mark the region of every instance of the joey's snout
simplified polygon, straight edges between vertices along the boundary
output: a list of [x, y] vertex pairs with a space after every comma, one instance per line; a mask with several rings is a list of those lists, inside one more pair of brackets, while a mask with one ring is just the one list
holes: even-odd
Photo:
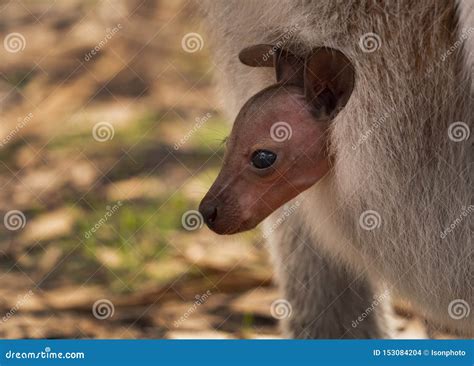
[[199, 206], [199, 211], [203, 217], [204, 221], [209, 228], [213, 231], [219, 234], [226, 234], [227, 230], [223, 226], [221, 222], [222, 215], [218, 216], [220, 209], [218, 209], [218, 203], [212, 199], [208, 199], [205, 197], [201, 202]]
[[217, 197], [213, 194], [214, 190], [212, 188], [205, 197], [204, 197], [199, 206], [199, 211], [203, 217], [205, 223], [211, 230], [218, 234], [232, 234], [242, 230], [243, 219], [238, 204], [237, 200], [233, 199], [229, 196], [225, 197]]
[[199, 207], [199, 211], [203, 217], [204, 221], [208, 226], [212, 226], [216, 220], [218, 211], [217, 210], [217, 204], [211, 201], [209, 201], [203, 200], [200, 205]]

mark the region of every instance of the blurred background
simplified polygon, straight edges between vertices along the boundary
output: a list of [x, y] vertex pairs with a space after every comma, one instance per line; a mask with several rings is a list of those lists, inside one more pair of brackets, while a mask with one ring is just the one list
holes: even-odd
[[213, 67], [208, 57], [209, 50], [192, 3], [187, 1], [98, 1], [68, 0], [64, 1], [3, 1], [0, 6], [0, 107], [1, 111], [0, 144], [0, 337], [111, 337], [115, 338], [246, 337], [277, 334], [276, 321], [270, 314], [270, 304], [277, 295], [271, 284], [271, 271], [258, 236], [252, 233], [235, 237], [219, 237], [208, 230], [194, 212], [221, 165], [222, 143], [230, 127], [219, 114], [212, 86]]
[[[279, 299], [261, 235], [257, 231], [230, 237], [219, 237], [208, 230], [194, 211], [216, 175], [222, 161], [222, 142], [229, 132], [229, 125], [218, 112], [218, 101], [213, 90], [213, 65], [209, 57], [209, 46], [192, 3], [188, 1], [140, 0], [67, 1], [37, 0], [0, 1], [0, 231], [0, 338], [257, 338], [280, 337], [276, 319], [288, 315], [274, 310], [275, 300]], [[399, 309], [396, 330], [408, 337], [426, 337], [421, 321], [405, 310]]]

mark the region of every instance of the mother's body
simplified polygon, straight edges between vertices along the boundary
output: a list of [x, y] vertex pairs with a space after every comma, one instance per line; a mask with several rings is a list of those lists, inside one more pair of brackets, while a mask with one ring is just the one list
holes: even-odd
[[[469, 1], [401, 0], [389, 6], [380, 1], [340, 1], [326, 0], [304, 1], [209, 1], [205, 8], [215, 53], [214, 59], [229, 118], [233, 119], [245, 100], [274, 81], [271, 70], [248, 68], [240, 64], [236, 56], [244, 46], [261, 43], [283, 44], [296, 53], [304, 53], [316, 47], [325, 46], [342, 50], [353, 62], [357, 77], [355, 88], [348, 104], [332, 123], [330, 138], [334, 166], [331, 174], [299, 196], [300, 206], [280, 225], [272, 225], [272, 216], [268, 220], [271, 229], [270, 244], [283, 294], [293, 307], [292, 316], [284, 322], [287, 336], [302, 338], [358, 338], [386, 336], [383, 318], [383, 306], [374, 301], [374, 296], [386, 288], [407, 300], [435, 327], [447, 328], [466, 336], [474, 335], [474, 315], [473, 276], [472, 217], [469, 208], [472, 203], [472, 140], [469, 136], [474, 109], [474, 95], [472, 81], [472, 56], [474, 33], [474, 13]], [[282, 215], [276, 211], [273, 221]], [[363, 320], [355, 322], [363, 314]]]

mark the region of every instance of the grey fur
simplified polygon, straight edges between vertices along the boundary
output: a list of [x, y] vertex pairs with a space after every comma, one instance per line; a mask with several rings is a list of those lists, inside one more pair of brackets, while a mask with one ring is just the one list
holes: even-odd
[[344, 266], [337, 263], [315, 243], [313, 238], [304, 226], [300, 225], [301, 221], [301, 213], [296, 212], [288, 218], [284, 230], [280, 230], [274, 235], [272, 240], [273, 246], [272, 251], [280, 285], [291, 306], [292, 311], [290, 316], [282, 320], [284, 333], [287, 337], [296, 338], [379, 338], [385, 335], [384, 323], [378, 311], [370, 311], [374, 296], [374, 292], [366, 277], [366, 272], [355, 273]]
[[[474, 315], [472, 214], [461, 215], [473, 203], [472, 118], [474, 110], [473, 67], [474, 12], [469, 0], [454, 1], [404, 0], [380, 6], [380, 1], [316, 1], [222, 0], [205, 3], [206, 18], [215, 51], [214, 60], [219, 77], [219, 85], [229, 118], [233, 119], [245, 100], [274, 81], [272, 70], [250, 68], [240, 64], [236, 55], [241, 49], [252, 44], [276, 42], [296, 27], [284, 44], [295, 52], [303, 53], [322, 45], [340, 49], [353, 61], [357, 76], [355, 89], [349, 102], [333, 122], [330, 137], [332, 154], [335, 160], [333, 173], [298, 197], [302, 203], [294, 219], [283, 222], [273, 233], [270, 241], [284, 294], [294, 307], [294, 320], [287, 322], [287, 335], [297, 337], [377, 337], [382, 335], [380, 307], [352, 332], [347, 332], [347, 319], [373, 300], [372, 286], [383, 283], [396, 295], [404, 298], [435, 327], [445, 328], [464, 336], [474, 336]], [[469, 126], [471, 138], [456, 143], [447, 137], [450, 124], [461, 120]], [[360, 226], [359, 219], [366, 210], [376, 211], [381, 217], [380, 226], [370, 231]], [[375, 52], [363, 52], [359, 43], [362, 35], [370, 32], [377, 34], [382, 42]], [[464, 300], [471, 310], [467, 317], [456, 320], [448, 310], [452, 301]], [[299, 235], [322, 259], [307, 250], [296, 250], [288, 259], [284, 255], [297, 245]], [[356, 289], [361, 298], [344, 295], [344, 284], [352, 282], [351, 278], [358, 278]], [[336, 291], [343, 296], [330, 311], [322, 311]], [[292, 286], [292, 275], [307, 284], [307, 290], [298, 292], [297, 283]], [[443, 237], [444, 230], [455, 222], [455, 227]], [[332, 277], [326, 269], [332, 269]], [[308, 279], [314, 272], [314, 280]]]

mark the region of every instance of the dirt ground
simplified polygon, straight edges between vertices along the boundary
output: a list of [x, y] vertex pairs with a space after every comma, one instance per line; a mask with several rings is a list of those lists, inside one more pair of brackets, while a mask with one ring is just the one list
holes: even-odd
[[[222, 141], [228, 133], [228, 125], [217, 109], [219, 104], [212, 83], [213, 65], [209, 58], [209, 48], [192, 5], [186, 1], [78, 1], [19, 1], [0, 2], [0, 59], [0, 219], [0, 337], [9, 338], [273, 338], [280, 335], [272, 305], [280, 296], [272, 280], [272, 271], [261, 235], [257, 231], [231, 237], [219, 237], [189, 218], [220, 168], [222, 154]], [[394, 324], [398, 337], [422, 338], [427, 336], [420, 319], [400, 308]]]

